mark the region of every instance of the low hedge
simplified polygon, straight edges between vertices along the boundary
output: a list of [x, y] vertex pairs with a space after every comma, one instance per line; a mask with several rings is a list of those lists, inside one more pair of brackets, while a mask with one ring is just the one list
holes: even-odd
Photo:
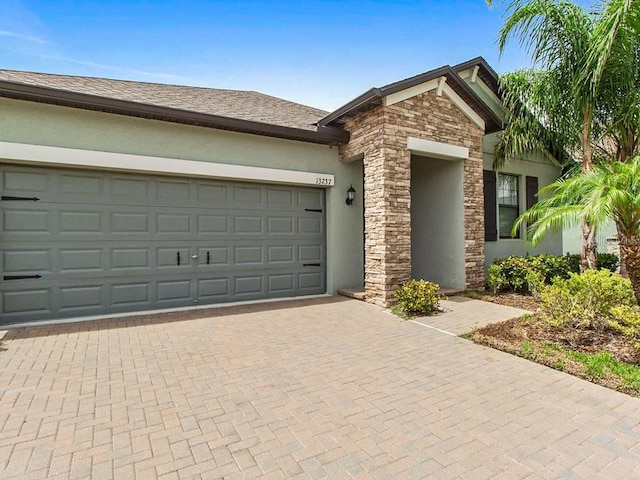
[[[520, 293], [529, 293], [536, 294], [545, 285], [551, 284], [554, 278], [568, 279], [571, 273], [580, 273], [580, 254], [567, 254], [563, 256], [558, 256], [543, 254], [534, 256], [529, 255], [523, 256], [512, 256], [502, 259], [496, 259], [489, 268], [487, 278], [487, 285], [494, 293], [500, 291], [510, 291]], [[618, 266], [618, 259], [616, 255], [608, 253], [598, 253], [598, 264], [599, 270], [615, 271]]]

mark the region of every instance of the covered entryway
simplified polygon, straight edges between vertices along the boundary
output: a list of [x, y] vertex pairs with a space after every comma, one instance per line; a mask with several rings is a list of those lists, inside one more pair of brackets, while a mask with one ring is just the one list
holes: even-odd
[[465, 289], [464, 199], [463, 186], [463, 160], [445, 160], [412, 155], [411, 160], [411, 266], [412, 278], [432, 281], [446, 288]]
[[325, 220], [325, 194], [321, 188], [81, 170], [1, 165], [0, 241], [2, 281], [0, 285], [0, 324], [55, 318], [92, 315], [244, 300], [295, 296], [324, 293], [326, 289]]

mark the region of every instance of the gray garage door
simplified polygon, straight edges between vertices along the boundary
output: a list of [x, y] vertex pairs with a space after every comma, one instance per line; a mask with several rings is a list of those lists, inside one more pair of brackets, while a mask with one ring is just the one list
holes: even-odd
[[325, 293], [325, 266], [324, 189], [235, 182], [2, 165], [0, 215], [1, 324], [52, 318], [68, 317], [245, 300]]

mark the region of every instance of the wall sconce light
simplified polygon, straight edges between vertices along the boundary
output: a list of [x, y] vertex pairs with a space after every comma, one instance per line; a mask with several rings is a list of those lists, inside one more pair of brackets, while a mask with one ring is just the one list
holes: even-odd
[[352, 185], [351, 185], [349, 189], [347, 191], [346, 205], [351, 205], [353, 202], [354, 201], [356, 192]]

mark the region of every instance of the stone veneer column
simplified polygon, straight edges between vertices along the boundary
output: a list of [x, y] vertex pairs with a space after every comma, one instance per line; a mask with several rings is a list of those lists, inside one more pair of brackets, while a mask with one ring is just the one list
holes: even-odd
[[365, 155], [364, 162], [365, 195], [365, 297], [373, 303], [386, 307], [394, 301], [393, 293], [397, 286], [411, 278], [411, 226], [410, 203], [410, 153], [407, 149], [399, 150], [384, 147], [381, 152]]
[[482, 162], [482, 143], [484, 132], [464, 115], [450, 100], [431, 91], [387, 107], [378, 106], [347, 121], [344, 128], [352, 134], [349, 144], [340, 147], [340, 156], [343, 160], [363, 153], [365, 185], [364, 197], [365, 221], [365, 291], [367, 301], [383, 306], [393, 303], [393, 292], [398, 285], [411, 278], [411, 171], [411, 153], [407, 148], [407, 137], [411, 136], [469, 148], [469, 158], [464, 161], [464, 245], [466, 287], [475, 289], [484, 287], [484, 231]]

